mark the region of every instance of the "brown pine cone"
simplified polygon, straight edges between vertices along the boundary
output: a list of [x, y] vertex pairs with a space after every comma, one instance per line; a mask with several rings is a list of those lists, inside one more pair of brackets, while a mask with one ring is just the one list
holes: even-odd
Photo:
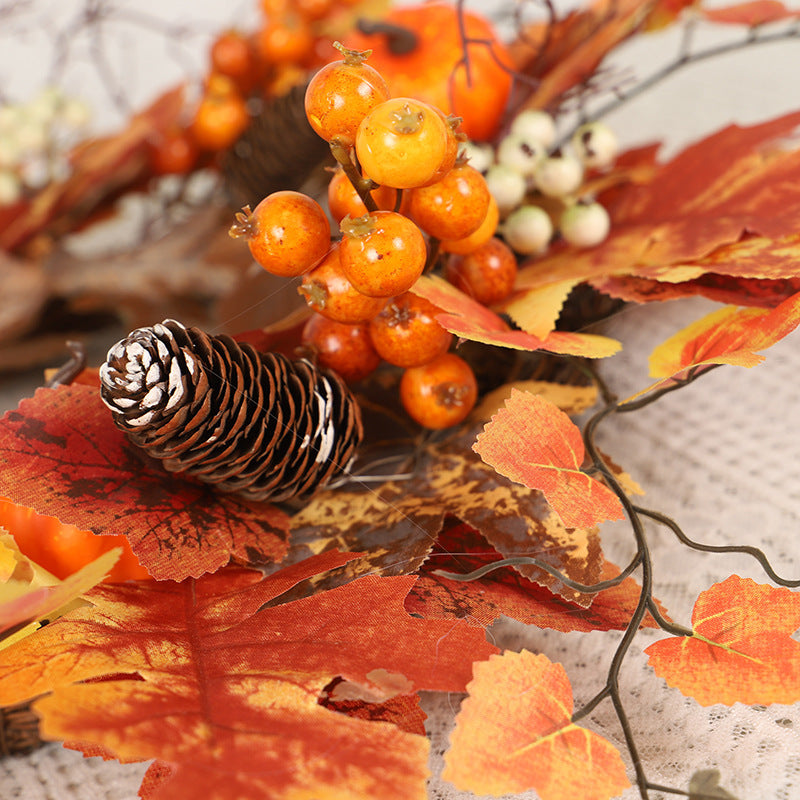
[[357, 402], [339, 376], [303, 360], [293, 361], [278, 353], [260, 353], [247, 343], [239, 344], [227, 335], [213, 336], [170, 319], [150, 327], [137, 329], [112, 347], [100, 369], [101, 397], [113, 413], [115, 422], [134, 443], [162, 462], [165, 468], [255, 500], [306, 499], [336, 475], [346, 471], [363, 436], [360, 412]]

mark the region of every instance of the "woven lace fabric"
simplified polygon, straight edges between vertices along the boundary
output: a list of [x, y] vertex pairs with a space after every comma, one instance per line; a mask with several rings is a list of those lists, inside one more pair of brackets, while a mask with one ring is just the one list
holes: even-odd
[[[765, 353], [766, 362], [755, 368], [722, 367], [643, 410], [611, 418], [599, 431], [600, 446], [636, 478], [646, 491], [641, 503], [674, 517], [691, 537], [710, 544], [747, 543], [762, 547], [780, 574], [795, 578], [800, 566], [800, 431], [794, 421], [800, 401], [800, 334], [796, 333]], [[702, 707], [664, 684], [647, 665], [642, 649], [665, 634], [645, 630], [637, 638], [622, 671], [623, 696], [650, 781], [685, 789], [695, 770], [715, 768], [721, 772], [721, 785], [742, 800], [791, 800], [800, 796], [800, 709], [796, 706], [747, 707], [742, 705]], [[0, 759], [0, 798], [8, 800], [135, 800], [145, 766], [88, 759], [52, 743], [28, 756]], [[767, 583], [757, 564], [747, 556], [702, 554], [688, 551], [668, 532], [648, 524], [656, 577], [656, 594], [677, 622], [688, 624], [697, 593], [734, 573]], [[694, 300], [630, 308], [606, 324], [603, 331], [624, 341], [625, 351], [604, 363], [603, 372], [612, 389], [624, 398], [648, 384], [646, 358], [655, 345], [716, 306], [702, 301]], [[562, 663], [574, 687], [576, 708], [600, 688], [619, 633], [561, 634], [502, 620], [486, 633], [499, 645], [515, 649], [525, 647]], [[425, 697], [432, 747], [431, 769], [437, 774], [460, 696], [430, 694]], [[602, 526], [604, 552], [618, 564], [626, 563], [633, 551], [631, 532], [622, 522]], [[605, 701], [585, 723], [625, 750], [611, 704]], [[471, 798], [433, 777], [429, 790], [432, 800], [458, 800]], [[640, 796], [634, 787], [622, 796], [626, 800]], [[666, 800], [671, 796], [651, 791], [652, 800]], [[516, 797], [533, 800], [534, 791]]]

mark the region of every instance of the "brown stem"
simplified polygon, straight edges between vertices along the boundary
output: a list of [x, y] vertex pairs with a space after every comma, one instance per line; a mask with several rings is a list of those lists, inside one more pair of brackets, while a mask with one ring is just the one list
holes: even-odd
[[357, 30], [366, 35], [372, 35], [379, 34], [385, 36], [389, 51], [394, 55], [406, 55], [416, 50], [418, 43], [418, 37], [412, 30], [403, 26], [384, 21], [359, 18], [356, 24]]

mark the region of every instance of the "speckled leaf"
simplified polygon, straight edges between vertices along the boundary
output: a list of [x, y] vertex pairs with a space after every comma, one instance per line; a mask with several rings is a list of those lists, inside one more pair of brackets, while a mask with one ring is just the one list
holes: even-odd
[[0, 471], [0, 494], [21, 505], [100, 534], [125, 534], [141, 564], [156, 578], [180, 580], [216, 570], [233, 558], [267, 564], [280, 560], [287, 550], [288, 516], [270, 504], [247, 501], [168, 474], [146, 457], [115, 427], [95, 388], [78, 385], [41, 390], [0, 419], [0, 454], [7, 467]]
[[[487, 626], [503, 615], [539, 627], [562, 631], [623, 630], [628, 623], [639, 599], [641, 588], [632, 578], [625, 579], [620, 585], [603, 591], [593, 596], [588, 608], [567, 601], [521, 575], [515, 568], [506, 567], [493, 571], [474, 581], [466, 582], [452, 580], [434, 573], [444, 571], [464, 574], [501, 559], [500, 555], [475, 530], [464, 524], [447, 525], [420, 573], [420, 577], [406, 599], [405, 606], [408, 611], [427, 617], [464, 619], [468, 624]], [[620, 570], [609, 562], [604, 562], [598, 579], [605, 580], [618, 576]], [[642, 627], [658, 627], [648, 614]]]

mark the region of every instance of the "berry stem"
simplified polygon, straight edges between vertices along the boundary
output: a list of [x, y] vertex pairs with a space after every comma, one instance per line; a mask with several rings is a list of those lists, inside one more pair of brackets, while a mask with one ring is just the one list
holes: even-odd
[[331, 152], [337, 162], [341, 167], [360, 197], [368, 212], [378, 211], [378, 207], [370, 192], [376, 185], [373, 181], [362, 177], [351, 156], [351, 149], [336, 139], [330, 141]]

